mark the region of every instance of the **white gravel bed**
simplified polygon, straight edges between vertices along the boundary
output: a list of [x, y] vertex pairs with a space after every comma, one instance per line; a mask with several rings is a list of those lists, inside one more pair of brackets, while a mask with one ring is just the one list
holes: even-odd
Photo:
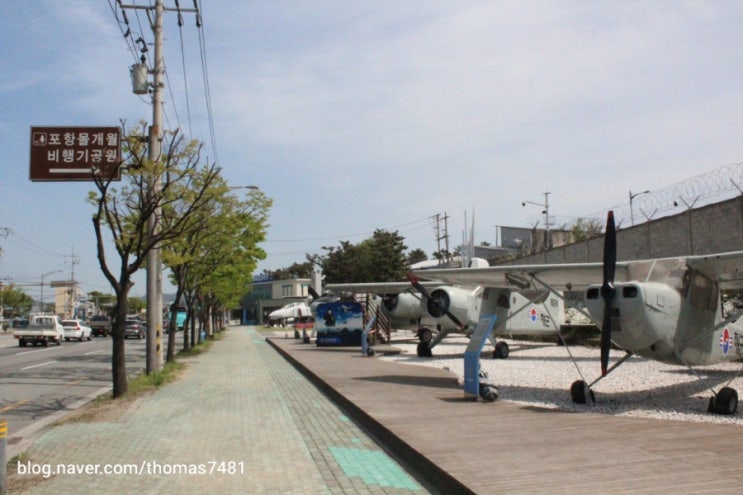
[[[724, 386], [732, 386], [743, 398], [743, 363], [724, 363], [712, 366], [696, 367], [693, 372], [686, 367], [667, 365], [643, 358], [633, 357], [592, 387], [597, 401], [585, 405], [573, 404], [569, 391], [572, 383], [581, 378], [565, 347], [553, 344], [506, 340], [510, 348], [510, 356], [504, 360], [491, 358], [493, 347], [487, 343], [481, 359], [481, 369], [489, 373], [489, 380], [498, 389], [498, 399], [532, 406], [579, 412], [587, 411], [622, 416], [743, 425], [742, 405], [733, 417], [707, 413], [708, 401], [712, 395], [711, 388], [717, 391]], [[403, 350], [403, 354], [379, 357], [384, 360], [407, 364], [446, 369], [456, 375], [461, 385], [464, 379], [464, 354], [468, 341], [465, 337], [450, 336], [433, 349], [434, 358], [421, 358], [416, 355], [416, 341], [393, 342], [394, 346]], [[590, 383], [600, 375], [599, 349], [581, 346], [569, 346], [570, 350], [585, 380]], [[623, 352], [612, 350], [610, 365], [622, 357]]]

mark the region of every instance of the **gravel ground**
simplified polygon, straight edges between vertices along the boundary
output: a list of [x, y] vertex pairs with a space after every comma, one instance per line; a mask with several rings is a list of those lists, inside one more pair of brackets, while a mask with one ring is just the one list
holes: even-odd
[[[732, 416], [714, 415], [706, 412], [712, 389], [718, 390], [727, 384], [743, 395], [743, 363], [728, 363], [696, 368], [692, 371], [685, 367], [668, 365], [634, 356], [594, 386], [596, 402], [585, 405], [574, 404], [570, 397], [570, 386], [580, 376], [565, 347], [547, 343], [537, 343], [505, 339], [511, 350], [506, 360], [492, 359], [492, 345], [486, 345], [480, 368], [489, 374], [489, 379], [498, 389], [499, 399], [534, 406], [570, 411], [589, 411], [602, 414], [684, 421], [736, 424], [743, 426], [743, 406]], [[416, 354], [416, 342], [412, 340], [393, 342], [394, 346], [403, 350], [402, 354], [379, 358], [400, 363], [449, 369], [463, 383], [464, 362], [463, 357], [468, 340], [464, 337], [450, 336], [433, 349], [434, 358], [419, 358]], [[590, 383], [600, 375], [599, 349], [581, 346], [569, 346], [570, 351], [584, 379]], [[623, 352], [612, 350], [610, 365], [622, 357]]]

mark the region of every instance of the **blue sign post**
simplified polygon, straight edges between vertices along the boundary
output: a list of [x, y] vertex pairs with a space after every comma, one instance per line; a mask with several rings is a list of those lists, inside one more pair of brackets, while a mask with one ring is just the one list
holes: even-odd
[[493, 328], [497, 319], [497, 315], [486, 315], [481, 317], [475, 330], [472, 335], [464, 355], [464, 387], [465, 397], [477, 399], [480, 392], [480, 355], [488, 338], [491, 334]]

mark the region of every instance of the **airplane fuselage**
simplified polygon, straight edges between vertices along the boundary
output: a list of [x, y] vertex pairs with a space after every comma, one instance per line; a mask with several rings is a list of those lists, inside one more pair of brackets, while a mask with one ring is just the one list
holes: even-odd
[[[666, 266], [651, 268], [647, 278], [651, 281], [637, 282], [621, 282], [614, 284], [615, 294], [611, 305], [612, 323], [612, 342], [624, 350], [640, 356], [671, 364], [696, 365], [707, 365], [741, 358], [739, 341], [743, 331], [737, 319], [723, 320], [718, 288], [713, 281], [697, 271]], [[605, 302], [601, 295], [601, 286], [597, 284], [587, 288], [585, 301], [587, 309], [597, 321], [603, 321]]]

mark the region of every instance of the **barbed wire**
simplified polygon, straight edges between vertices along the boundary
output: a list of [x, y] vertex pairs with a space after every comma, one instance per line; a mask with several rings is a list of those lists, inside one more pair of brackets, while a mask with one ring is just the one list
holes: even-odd
[[[587, 221], [604, 223], [608, 212], [612, 210], [618, 226], [627, 227], [634, 224], [648, 221], [672, 214], [676, 214], [689, 209], [724, 200], [743, 194], [743, 162], [739, 162], [725, 165], [715, 170], [693, 177], [659, 190], [636, 193], [630, 202], [603, 209], [589, 214], [581, 218]], [[557, 217], [553, 221], [553, 225], [570, 225], [575, 223], [575, 218], [570, 219]]]

